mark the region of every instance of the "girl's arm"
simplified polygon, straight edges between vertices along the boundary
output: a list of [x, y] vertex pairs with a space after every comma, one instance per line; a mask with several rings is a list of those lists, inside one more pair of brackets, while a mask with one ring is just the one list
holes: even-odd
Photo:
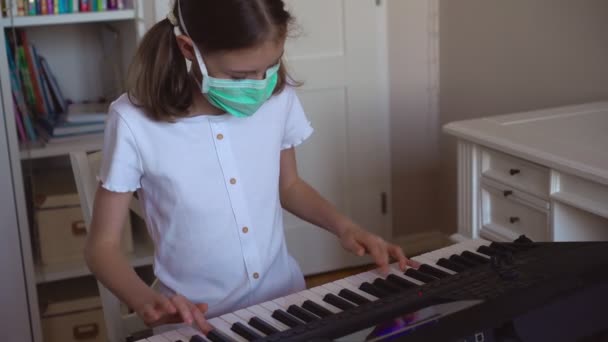
[[208, 332], [211, 328], [204, 318], [203, 314], [207, 309], [205, 304], [196, 306], [187, 301], [183, 296], [176, 296], [170, 299], [159, 294], [144, 283], [130, 265], [121, 248], [122, 231], [129, 211], [129, 205], [132, 198], [132, 193], [119, 193], [111, 192], [99, 186], [96, 193], [92, 221], [85, 248], [85, 256], [88, 266], [100, 282], [105, 286], [121, 300], [135, 310], [149, 326], [153, 326], [179, 321], [191, 324], [194, 320], [203, 332]]
[[302, 219], [327, 230], [338, 236], [343, 247], [355, 254], [361, 256], [366, 252], [373, 257], [377, 265], [387, 271], [390, 256], [399, 261], [400, 268], [404, 269], [409, 262], [400, 247], [385, 242], [381, 237], [372, 234], [363, 229], [346, 216], [342, 214], [329, 202], [307, 183], [300, 178], [297, 172], [295, 149], [291, 148], [281, 151], [280, 172], [280, 195], [282, 207]]

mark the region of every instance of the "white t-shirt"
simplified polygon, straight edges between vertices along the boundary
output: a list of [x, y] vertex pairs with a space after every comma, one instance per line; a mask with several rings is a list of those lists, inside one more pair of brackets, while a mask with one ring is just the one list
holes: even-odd
[[104, 188], [114, 192], [138, 191], [148, 230], [155, 244], [154, 267], [155, 274], [162, 284], [163, 292], [182, 294], [193, 303], [209, 303], [208, 317], [213, 317], [304, 289], [304, 280], [299, 266], [287, 251], [284, 235], [282, 210], [279, 195], [280, 150], [298, 145], [311, 135], [313, 130], [292, 87], [288, 87], [281, 93], [274, 96], [250, 118], [237, 118], [227, 114], [217, 116], [205, 115], [179, 119], [175, 123], [157, 122], [150, 119], [124, 95], [112, 103], [106, 128], [102, 165], [98, 176]]

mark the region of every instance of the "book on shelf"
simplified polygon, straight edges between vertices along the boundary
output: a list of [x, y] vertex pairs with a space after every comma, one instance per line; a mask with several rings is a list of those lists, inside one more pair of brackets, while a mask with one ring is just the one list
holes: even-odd
[[0, 0], [1, 11], [2, 17], [17, 16], [53, 15], [83, 12], [96, 12], [125, 9], [125, 0]]
[[19, 29], [6, 33], [7, 38], [6, 43], [16, 126], [19, 140], [31, 146], [39, 144], [50, 144], [94, 137], [98, 137], [103, 134], [107, 115], [108, 103], [69, 103], [64, 96], [48, 62], [28, 40], [26, 31]]

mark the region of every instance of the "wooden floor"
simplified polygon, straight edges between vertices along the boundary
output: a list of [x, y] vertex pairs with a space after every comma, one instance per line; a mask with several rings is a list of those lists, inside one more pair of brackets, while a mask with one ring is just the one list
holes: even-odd
[[368, 271], [376, 268], [376, 266], [372, 264], [363, 266], [345, 269], [316, 275], [305, 277], [306, 284], [307, 288], [315, 287], [326, 283], [335, 281], [352, 275]]

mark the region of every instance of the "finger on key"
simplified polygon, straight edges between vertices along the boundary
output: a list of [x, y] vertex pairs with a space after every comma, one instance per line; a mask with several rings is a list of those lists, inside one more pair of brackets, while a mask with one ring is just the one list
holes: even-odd
[[201, 304], [195, 305], [190, 302], [190, 310], [193, 316], [194, 320], [197, 326], [204, 334], [208, 334], [213, 328], [207, 321], [204, 315], [207, 310], [207, 304]]
[[186, 324], [191, 325], [193, 321], [191, 310], [189, 306], [189, 302], [186, 298], [181, 295], [176, 295], [171, 298], [171, 302], [174, 304], [182, 319]]
[[406, 268], [408, 263], [408, 259], [405, 256], [403, 252], [402, 248], [396, 245], [390, 244], [388, 247], [388, 251], [391, 257], [395, 259], [398, 263], [399, 267], [404, 272]]

